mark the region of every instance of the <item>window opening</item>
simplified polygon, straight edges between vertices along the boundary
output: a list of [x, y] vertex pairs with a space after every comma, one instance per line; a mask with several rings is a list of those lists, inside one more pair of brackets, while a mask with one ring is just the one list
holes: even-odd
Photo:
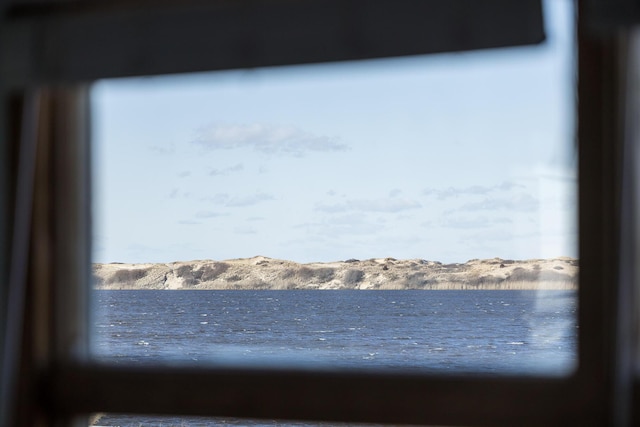
[[115, 364], [170, 363], [276, 365], [506, 374], [565, 375], [575, 368], [577, 281], [573, 66], [573, 13], [570, 1], [547, 3], [548, 41], [544, 46], [347, 64], [209, 73], [186, 76], [101, 81], [93, 88], [95, 158], [94, 317], [92, 351], [97, 360]]

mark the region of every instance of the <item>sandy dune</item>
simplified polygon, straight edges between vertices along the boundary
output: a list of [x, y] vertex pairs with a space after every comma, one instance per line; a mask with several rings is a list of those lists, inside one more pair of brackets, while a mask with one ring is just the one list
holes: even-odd
[[497, 258], [482, 260], [474, 259], [465, 263], [443, 264], [439, 262], [419, 259], [401, 260], [386, 258], [303, 264], [260, 256], [251, 258], [226, 260], [222, 261], [202, 260], [161, 264], [94, 264], [93, 271], [95, 289], [225, 289], [229, 290], [254, 289], [385, 289], [389, 290], [418, 289], [430, 290], [439, 289], [573, 289], [577, 288], [578, 260], [571, 258], [538, 259], [514, 261]]

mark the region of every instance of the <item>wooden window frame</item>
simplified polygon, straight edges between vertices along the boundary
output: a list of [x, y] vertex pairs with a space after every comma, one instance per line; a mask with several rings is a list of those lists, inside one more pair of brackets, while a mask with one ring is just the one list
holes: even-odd
[[[420, 2], [309, 0], [303, 3], [289, 0], [219, 1], [84, 1], [21, 3], [6, 7], [0, 31], [0, 73], [3, 77], [0, 119], [8, 141], [2, 154], [5, 167], [0, 179], [3, 215], [8, 225], [20, 217], [15, 189], [19, 168], [15, 149], [31, 138], [37, 141], [28, 267], [6, 243], [3, 249], [11, 262], [0, 261], [1, 277], [23, 268], [25, 278], [2, 289], [5, 330], [20, 332], [17, 345], [4, 333], [3, 372], [15, 372], [15, 380], [3, 385], [1, 422], [7, 425], [71, 425], [76, 416], [93, 412], [117, 412], [223, 416], [255, 418], [410, 424], [520, 426], [638, 425], [632, 410], [637, 388], [633, 372], [635, 292], [633, 202], [634, 194], [627, 189], [637, 165], [625, 161], [632, 146], [625, 138], [628, 32], [620, 30], [598, 33], [586, 26], [584, 2], [578, 6], [578, 62], [579, 248], [580, 260], [578, 368], [567, 377], [486, 376], [259, 368], [125, 367], [88, 363], [83, 345], [86, 325], [90, 230], [88, 82], [98, 78], [359, 59], [506, 46], [504, 35], [514, 44], [540, 42], [543, 37], [530, 18], [540, 12], [533, 1], [489, 0], [481, 2], [461, 0]], [[403, 31], [382, 39], [374, 27], [385, 14], [407, 14], [425, 18], [388, 26]], [[25, 306], [15, 314], [24, 322], [18, 329], [8, 307], [14, 295], [24, 295]], [[38, 124], [35, 135], [11, 125], [17, 122]], [[1, 242], [11, 242], [11, 226], [0, 228]], [[282, 42], [291, 33], [299, 35], [291, 45]], [[162, 57], [171, 46], [171, 58]], [[194, 55], [213, 51], [216, 55]]]

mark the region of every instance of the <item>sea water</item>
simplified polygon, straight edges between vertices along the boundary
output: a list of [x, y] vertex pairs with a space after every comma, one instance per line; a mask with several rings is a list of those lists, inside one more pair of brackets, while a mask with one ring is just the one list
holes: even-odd
[[[576, 362], [577, 330], [576, 310], [577, 296], [576, 291], [340, 291], [173, 291], [137, 290], [132, 291], [95, 291], [92, 350], [93, 357], [102, 362], [118, 364], [136, 364], [155, 363], [274, 365], [363, 369], [374, 368], [446, 373], [462, 373], [544, 375], [562, 375], [571, 372]], [[237, 420], [155, 419], [147, 417], [105, 416], [97, 424], [146, 426], [159, 425], [274, 425], [269, 423]]]

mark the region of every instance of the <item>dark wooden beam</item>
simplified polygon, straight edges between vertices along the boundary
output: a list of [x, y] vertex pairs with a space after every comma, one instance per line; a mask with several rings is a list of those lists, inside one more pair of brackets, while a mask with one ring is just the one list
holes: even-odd
[[47, 406], [56, 410], [60, 416], [97, 412], [236, 417], [274, 419], [437, 425], [548, 426], [584, 426], [595, 419], [576, 382], [571, 378], [502, 377], [425, 375], [414, 372], [405, 373], [270, 369], [224, 368], [126, 367], [96, 366], [72, 366], [56, 370], [46, 378], [42, 389]]
[[503, 47], [538, 43], [544, 40], [542, 9], [540, 0], [447, 0], [270, 0], [166, 1], [159, 2], [137, 1], [73, 1], [18, 4], [9, 10], [0, 28], [1, 51], [4, 55], [2, 74], [5, 81], [16, 84], [84, 81], [112, 77], [203, 71], [366, 59]]

